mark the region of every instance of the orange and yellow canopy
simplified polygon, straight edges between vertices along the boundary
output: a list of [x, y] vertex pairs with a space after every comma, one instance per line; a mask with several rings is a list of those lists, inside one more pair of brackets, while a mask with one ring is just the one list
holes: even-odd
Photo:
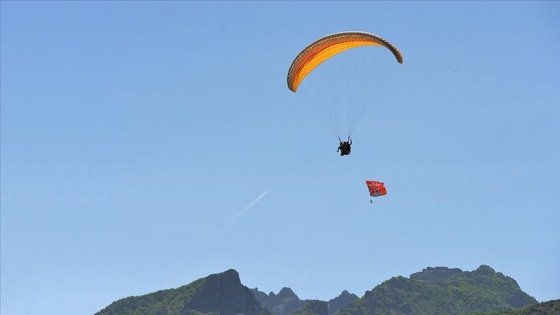
[[291, 91], [295, 92], [302, 81], [312, 70], [328, 59], [340, 53], [349, 49], [365, 46], [381, 46], [385, 47], [391, 51], [399, 63], [403, 63], [403, 58], [398, 49], [386, 40], [374, 34], [363, 32], [344, 32], [328, 35], [314, 42], [304, 49], [294, 60], [289, 70], [287, 79], [288, 87]]

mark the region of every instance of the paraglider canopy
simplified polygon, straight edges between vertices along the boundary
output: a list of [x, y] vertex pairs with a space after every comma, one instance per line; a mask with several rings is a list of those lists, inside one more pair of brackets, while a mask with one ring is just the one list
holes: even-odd
[[328, 59], [340, 53], [353, 48], [365, 46], [382, 46], [388, 49], [395, 57], [399, 63], [403, 63], [403, 58], [401, 53], [396, 47], [386, 40], [377, 35], [365, 32], [351, 31], [353, 32], [344, 32], [332, 34], [319, 39], [308, 46], [295, 58], [289, 70], [287, 80], [288, 86], [291, 91], [295, 92], [303, 79], [315, 68]]
[[351, 137], [367, 108], [382, 102], [380, 96], [380, 89], [403, 62], [403, 56], [396, 46], [385, 39], [375, 34], [361, 31], [345, 31], [324, 36], [316, 40], [300, 51], [291, 64], [287, 74], [287, 88], [307, 104], [311, 105], [324, 120], [329, 128], [337, 138]]

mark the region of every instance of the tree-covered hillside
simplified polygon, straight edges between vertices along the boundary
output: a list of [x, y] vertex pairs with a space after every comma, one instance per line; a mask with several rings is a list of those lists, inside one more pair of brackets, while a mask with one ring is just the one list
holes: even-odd
[[260, 292], [257, 288], [249, 289], [241, 284], [237, 271], [231, 269], [222, 273], [210, 275], [178, 288], [159, 291], [144, 295], [124, 298], [112, 303], [94, 315], [283, 315], [360, 315], [402, 315], [406, 314], [455, 315], [560, 315], [560, 300], [540, 304], [532, 297], [522, 291], [515, 280], [495, 271], [488, 266], [483, 265], [471, 272], [443, 267], [428, 268], [407, 278], [402, 276], [394, 277], [367, 291], [361, 299], [345, 290], [337, 297], [328, 301], [310, 300], [301, 300], [289, 287], [282, 288], [278, 294]]
[[401, 276], [392, 278], [369, 291], [362, 297], [336, 313], [338, 315], [414, 314], [440, 314], [444, 315], [461, 314], [468, 314], [474, 312], [485, 312], [514, 309], [536, 303], [535, 299], [522, 291], [513, 279], [496, 272], [488, 266], [483, 265], [473, 272], [464, 272], [459, 269], [451, 269], [443, 267], [433, 268], [428, 268], [407, 278]]
[[116, 301], [94, 315], [197, 315], [201, 314], [224, 315], [235, 315], [239, 314], [254, 315], [270, 315], [269, 311], [262, 307], [249, 289], [241, 284], [237, 270], [229, 270], [225, 272], [208, 276], [176, 289], [163, 290], [146, 295], [129, 297]]
[[500, 311], [496, 312], [492, 312], [484, 314], [479, 313], [474, 315], [556, 315], [560, 314], [560, 299], [558, 300], [554, 300], [546, 302], [535, 304], [514, 310]]
[[[258, 288], [251, 289], [251, 290], [257, 299], [263, 306], [276, 315], [288, 315], [295, 311], [303, 308], [306, 303], [316, 301], [314, 300], [300, 300], [299, 297], [289, 288], [285, 287], [280, 290], [278, 294], [271, 292], [267, 294], [258, 290]], [[328, 314], [331, 315], [349, 304], [353, 301], [358, 299], [359, 297], [345, 290], [340, 295], [328, 301], [327, 303]]]

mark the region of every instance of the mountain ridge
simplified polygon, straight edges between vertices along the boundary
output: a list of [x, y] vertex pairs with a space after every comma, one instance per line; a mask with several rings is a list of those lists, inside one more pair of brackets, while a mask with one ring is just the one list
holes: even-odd
[[94, 315], [135, 315], [142, 314], [169, 315], [173, 314], [182, 315], [236, 315], [240, 314], [255, 315], [272, 315], [267, 309], [263, 308], [249, 289], [241, 284], [238, 272], [232, 268], [224, 272], [210, 275], [175, 289], [162, 290], [140, 296], [133, 296], [117, 300]]
[[161, 290], [140, 296], [133, 296], [117, 300], [94, 315], [329, 315], [424, 314], [481, 314], [515, 310], [539, 303], [534, 298], [522, 291], [515, 280], [496, 271], [489, 266], [482, 265], [474, 271], [463, 271], [457, 268], [437, 267], [429, 267], [408, 277], [398, 276], [387, 280], [367, 291], [360, 297], [345, 290], [338, 296], [328, 301], [312, 300], [302, 300], [288, 287], [283, 287], [276, 295], [273, 291], [267, 294], [255, 288], [249, 289], [241, 283], [238, 272], [233, 269], [210, 275], [174, 289]]
[[366, 292], [362, 298], [353, 302], [335, 315], [396, 314], [468, 314], [474, 312], [487, 312], [514, 309], [536, 303], [538, 301], [522, 291], [515, 280], [495, 271], [487, 265], [482, 265], [472, 272], [444, 267], [428, 268], [419, 273], [414, 273], [408, 278], [402, 276], [394, 277]]

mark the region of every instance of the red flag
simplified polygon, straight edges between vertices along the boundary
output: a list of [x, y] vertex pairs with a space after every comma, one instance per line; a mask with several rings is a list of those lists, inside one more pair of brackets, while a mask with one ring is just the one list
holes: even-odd
[[369, 190], [371, 198], [372, 197], [376, 197], [381, 196], [387, 194], [387, 192], [383, 182], [371, 181], [366, 181], [367, 186]]

